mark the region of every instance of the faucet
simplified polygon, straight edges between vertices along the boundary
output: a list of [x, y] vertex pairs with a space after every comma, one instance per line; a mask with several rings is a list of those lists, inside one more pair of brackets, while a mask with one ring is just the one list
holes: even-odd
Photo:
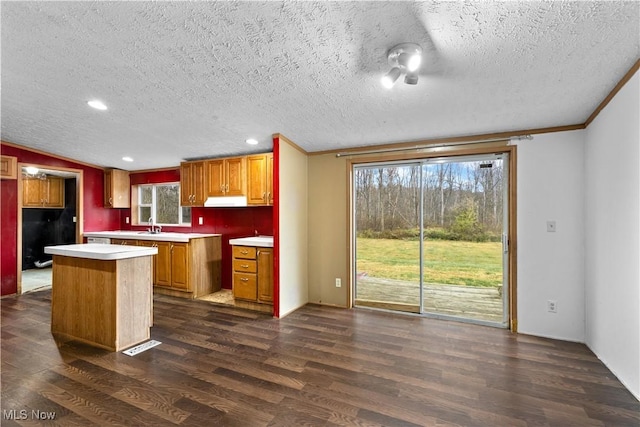
[[151, 227], [146, 230], [151, 234], [155, 234], [156, 232], [155, 227], [153, 223], [153, 217], [150, 217], [148, 221], [148, 225]]

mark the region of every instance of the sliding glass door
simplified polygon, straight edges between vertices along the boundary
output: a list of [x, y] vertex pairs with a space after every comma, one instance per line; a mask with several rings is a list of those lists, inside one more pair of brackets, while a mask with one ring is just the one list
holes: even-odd
[[354, 172], [355, 207], [354, 216], [355, 232], [356, 270], [355, 305], [366, 306], [418, 313], [421, 313], [421, 257], [420, 232], [421, 226], [420, 205], [422, 195], [420, 185], [422, 175], [420, 163], [375, 165], [356, 168]]
[[355, 272], [354, 305], [420, 313], [438, 317], [455, 318], [506, 327], [508, 319], [507, 253], [508, 177], [506, 154], [428, 159], [407, 163], [360, 164], [354, 168], [354, 212]]

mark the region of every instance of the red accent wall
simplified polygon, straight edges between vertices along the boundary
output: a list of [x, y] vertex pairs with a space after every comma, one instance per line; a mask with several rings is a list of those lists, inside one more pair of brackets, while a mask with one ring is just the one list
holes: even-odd
[[[116, 209], [104, 209], [103, 204], [103, 188], [104, 176], [103, 169], [80, 164], [23, 148], [1, 144], [1, 154], [17, 157], [19, 162], [48, 167], [59, 167], [83, 170], [83, 231], [95, 231], [114, 230], [119, 228], [120, 220], [120, 211]], [[2, 180], [0, 197], [1, 249], [1, 261], [0, 265], [1, 285], [0, 294], [5, 295], [17, 293], [17, 243], [18, 185], [17, 180]]]
[[[232, 288], [232, 254], [229, 240], [234, 238], [252, 236], [257, 232], [261, 235], [273, 235], [274, 231], [273, 222], [273, 208], [269, 206], [257, 206], [255, 207], [232, 207], [224, 208], [196, 207], [192, 208], [192, 227], [163, 227], [163, 231], [203, 233], [213, 233], [222, 235], [222, 287], [228, 289]], [[180, 169], [132, 173], [130, 177], [131, 185], [171, 182], [178, 182], [180, 178]], [[145, 230], [147, 226], [132, 226], [126, 223], [126, 216], [131, 217], [131, 209], [123, 209], [120, 229]], [[198, 225], [200, 216], [203, 220], [203, 225]]]

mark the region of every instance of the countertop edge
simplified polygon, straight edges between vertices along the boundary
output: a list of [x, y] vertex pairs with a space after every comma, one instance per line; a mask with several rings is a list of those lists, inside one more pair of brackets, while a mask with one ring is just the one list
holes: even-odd
[[[157, 248], [147, 247], [126, 247], [127, 251], [115, 244], [116, 249], [112, 252], [95, 252], [90, 249], [95, 245], [61, 245], [59, 246], [46, 246], [43, 251], [47, 254], [78, 258], [111, 261], [156, 255], [158, 252]], [[108, 245], [98, 245], [103, 247]]]
[[207, 233], [182, 233], [170, 232], [155, 234], [147, 234], [135, 231], [129, 232], [105, 231], [100, 231], [96, 232], [87, 232], [83, 233], [83, 237], [99, 237], [116, 239], [133, 240], [162, 241], [187, 243], [191, 240], [202, 238], [215, 237], [221, 237], [221, 234]]

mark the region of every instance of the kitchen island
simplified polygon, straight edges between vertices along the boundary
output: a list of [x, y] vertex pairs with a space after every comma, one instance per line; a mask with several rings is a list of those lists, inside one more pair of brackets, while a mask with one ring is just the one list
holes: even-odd
[[67, 339], [74, 339], [98, 347], [114, 351], [119, 351], [149, 339], [152, 322], [152, 269], [153, 255], [157, 254], [157, 248], [98, 244], [75, 244], [45, 247], [45, 253], [53, 255], [52, 311], [51, 332]]

